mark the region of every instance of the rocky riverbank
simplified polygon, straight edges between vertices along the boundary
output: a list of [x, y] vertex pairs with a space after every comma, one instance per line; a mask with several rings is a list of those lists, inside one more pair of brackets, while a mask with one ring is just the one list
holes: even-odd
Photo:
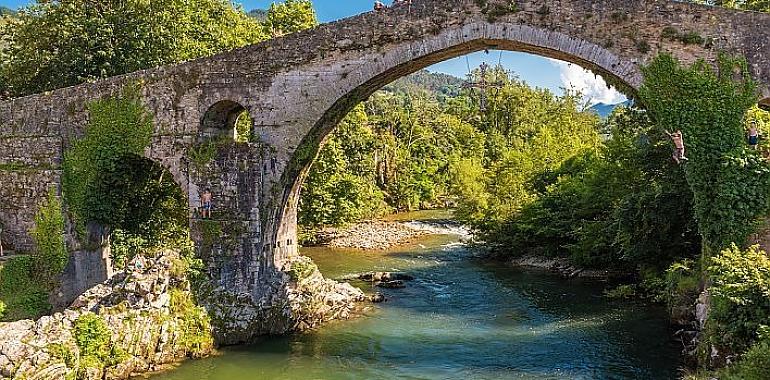
[[374, 220], [359, 223], [346, 228], [325, 228], [315, 234], [313, 245], [327, 246], [338, 248], [350, 248], [368, 250], [384, 250], [411, 243], [426, 235], [451, 234], [464, 236], [469, 235], [468, 230], [456, 222], [448, 220], [422, 221], [413, 221], [405, 222]]
[[69, 309], [35, 321], [27, 320], [0, 325], [0, 373], [4, 378], [21, 379], [127, 379], [133, 374], [159, 370], [165, 365], [190, 357], [201, 357], [209, 354], [215, 349], [208, 318], [204, 309], [194, 305], [186, 275], [187, 267], [174, 251], [166, 251], [153, 258], [138, 257], [131, 262], [132, 271], [119, 273], [110, 280], [91, 289], [77, 299]]
[[309, 258], [299, 256], [289, 260], [281, 272], [276, 272], [275, 291], [255, 303], [249, 296], [214, 299], [202, 303], [206, 308], [195, 305], [187, 276], [188, 266], [174, 251], [166, 251], [153, 258], [136, 257], [128, 266], [133, 270], [119, 273], [107, 282], [91, 289], [77, 299], [68, 310], [33, 321], [29, 320], [0, 324], [0, 378], [35, 380], [53, 379], [122, 380], [138, 374], [160, 370], [173, 363], [189, 358], [203, 357], [214, 352], [215, 345], [252, 341], [260, 335], [306, 330], [330, 319], [349, 318], [357, 302], [366, 298], [359, 289], [324, 278]]

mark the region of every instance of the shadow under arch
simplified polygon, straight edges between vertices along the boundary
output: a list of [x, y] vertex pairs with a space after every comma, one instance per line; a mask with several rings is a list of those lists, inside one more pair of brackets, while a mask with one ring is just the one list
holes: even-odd
[[213, 104], [206, 110], [200, 123], [200, 128], [199, 133], [204, 137], [228, 136], [237, 140], [239, 134], [245, 133], [250, 135], [251, 131], [238, 131], [239, 123], [244, 115], [249, 115], [248, 109], [243, 105], [238, 102], [228, 99], [221, 100]]
[[[428, 52], [414, 59], [397, 64], [376, 75], [340, 97], [329, 107], [306, 135], [293, 153], [281, 177], [280, 183], [282, 187], [281, 198], [276, 200], [281, 204], [276, 214], [269, 217], [275, 227], [271, 237], [280, 249], [282, 240], [296, 240], [297, 211], [300, 191], [312, 163], [317, 156], [327, 137], [345, 116], [358, 104], [389, 83], [439, 62], [480, 51], [489, 50], [502, 50], [528, 53], [548, 58], [556, 59], [579, 65], [604, 78], [610, 84], [631, 97], [635, 97], [637, 88], [641, 85], [641, 73], [636, 65], [623, 61], [603, 47], [591, 44], [590, 49], [579, 49], [579, 51], [591, 51], [590, 57], [573, 52], [568, 52], [514, 40], [480, 38], [433, 52]], [[564, 39], [576, 41], [571, 46], [584, 46], [588, 44], [561, 34]], [[279, 251], [277, 259], [297, 253], [296, 251]], [[625, 79], [618, 75], [619, 70], [626, 73]], [[609, 68], [603, 65], [609, 62]]]

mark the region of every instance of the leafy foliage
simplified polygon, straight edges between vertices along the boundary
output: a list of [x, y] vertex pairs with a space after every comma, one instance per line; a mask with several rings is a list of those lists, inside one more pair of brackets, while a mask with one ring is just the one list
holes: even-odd
[[7, 43], [1, 45], [0, 54], [3, 58], [0, 68], [0, 92], [8, 92], [14, 96], [26, 95], [153, 67], [213, 54], [260, 41], [265, 38], [260, 24], [226, 0], [152, 0], [103, 1], [97, 4], [86, 0], [67, 1], [40, 1], [21, 12], [2, 29]]
[[532, 183], [537, 199], [527, 205], [517, 214], [492, 230], [484, 237], [504, 254], [535, 253], [550, 256], [568, 256], [578, 265], [633, 270], [640, 266], [662, 271], [677, 258], [694, 256], [699, 250], [697, 231], [692, 220], [691, 196], [678, 170], [667, 163], [669, 153], [661, 133], [655, 130], [643, 111], [621, 108], [613, 113], [603, 127], [610, 138], [603, 143], [597, 152], [589, 152], [569, 158], [557, 169], [541, 173]]
[[80, 354], [80, 363], [79, 374], [82, 376], [87, 368], [93, 368], [102, 369], [108, 366], [112, 366], [123, 361], [127, 357], [126, 353], [121, 351], [116, 345], [112, 345], [111, 334], [105, 321], [99, 316], [92, 313], [88, 313], [82, 315], [75, 320], [73, 326], [73, 335]]
[[37, 250], [34, 256], [36, 263], [36, 277], [42, 280], [48, 287], [52, 287], [58, 282], [58, 278], [64, 270], [69, 260], [69, 254], [67, 250], [64, 234], [65, 224], [61, 200], [57, 197], [54, 189], [50, 189], [47, 201], [40, 208], [35, 217], [35, 225], [31, 233], [35, 241]]
[[36, 318], [47, 313], [51, 307], [48, 301], [48, 295], [58, 284], [60, 275], [64, 271], [69, 259], [69, 255], [64, 238], [64, 219], [61, 202], [52, 188], [46, 202], [42, 204], [35, 218], [35, 225], [31, 232], [36, 244], [37, 249], [31, 256], [16, 257], [10, 260], [4, 267], [0, 268], [0, 304], [3, 303], [3, 312], [0, 317], [9, 320]]
[[109, 225], [112, 220], [121, 220], [120, 209], [110, 202], [106, 202], [102, 193], [105, 173], [115, 173], [123, 157], [142, 156], [145, 148], [150, 145], [153, 129], [151, 116], [140, 102], [135, 93], [129, 91], [122, 96], [98, 100], [89, 104], [89, 119], [84, 136], [73, 143], [71, 148], [66, 151], [64, 156], [62, 181], [65, 199], [77, 219], [82, 222], [95, 222]]
[[170, 243], [184, 241], [189, 234], [187, 227], [188, 212], [185, 197], [169, 172], [156, 163], [142, 157], [145, 149], [150, 143], [153, 130], [152, 118], [133, 93], [129, 92], [122, 96], [97, 101], [89, 105], [90, 117], [84, 136], [74, 142], [72, 146], [65, 154], [63, 179], [64, 196], [79, 224], [94, 223], [110, 227], [113, 233], [112, 247], [116, 264], [121, 265], [140, 251], [160, 247]]
[[721, 372], [719, 378], [726, 380], [764, 380], [770, 372], [770, 338], [766, 337], [754, 345], [745, 353], [740, 361], [733, 366]]
[[734, 245], [724, 250], [717, 256], [711, 259], [708, 269], [712, 284], [709, 290], [712, 296], [712, 308], [707, 325], [708, 342], [722, 348], [728, 348], [733, 352], [741, 352], [749, 348], [752, 342], [756, 340], [761, 329], [770, 326], [770, 257], [756, 246], [743, 250]]
[[29, 256], [18, 256], [7, 261], [0, 271], [0, 299], [6, 306], [3, 318], [8, 321], [14, 321], [24, 319], [35, 319], [47, 313], [51, 307], [48, 301], [48, 290], [36, 278], [36, 264], [34, 258]]
[[717, 72], [704, 62], [698, 62], [689, 67], [684, 67], [669, 55], [661, 55], [644, 69], [645, 81], [638, 94], [661, 130], [683, 130], [690, 160], [685, 166], [686, 179], [694, 197], [694, 208], [699, 231], [707, 251], [716, 252], [733, 242], [742, 243], [754, 229], [757, 216], [766, 214], [769, 207], [770, 168], [758, 153], [747, 148], [745, 142], [744, 117], [749, 109], [756, 104], [756, 86], [749, 76], [745, 61], [721, 56]]
[[374, 155], [377, 139], [368, 124], [368, 117], [360, 105], [347, 116], [330, 138], [314, 163], [313, 168], [304, 184], [300, 204], [299, 224], [312, 228], [328, 225], [336, 226], [363, 219], [377, 216], [385, 211], [384, 194], [375, 184]]
[[[200, 357], [210, 351], [214, 344], [211, 334], [210, 319], [205, 309], [195, 304], [189, 292], [174, 288], [170, 290], [170, 305], [171, 311], [175, 317], [180, 319], [179, 329], [180, 331], [179, 342], [192, 357]], [[190, 269], [185, 269], [186, 273]]]
[[268, 9], [264, 24], [265, 33], [274, 36], [281, 36], [317, 26], [318, 22], [311, 0], [285, 0], [284, 2], [278, 3], [273, 2]]

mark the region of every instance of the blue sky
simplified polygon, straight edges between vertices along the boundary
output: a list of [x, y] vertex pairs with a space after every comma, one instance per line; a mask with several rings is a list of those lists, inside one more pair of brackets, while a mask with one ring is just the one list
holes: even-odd
[[[521, 79], [534, 86], [547, 88], [560, 95], [563, 87], [579, 89], [593, 102], [617, 103], [624, 100], [623, 96], [612, 89], [608, 89], [603, 80], [577, 66], [524, 53], [491, 51], [487, 54], [481, 52], [448, 60], [432, 66], [427, 70], [445, 73], [464, 78], [468, 71], [468, 65], [472, 68], [477, 67], [483, 62], [493, 65], [499, 62], [508, 70], [513, 72]], [[371, 10], [374, 0], [313, 0], [320, 22], [328, 22], [351, 16]], [[267, 9], [274, 0], [242, 0], [237, 2], [243, 5], [244, 9], [249, 10], [257, 8]], [[14, 9], [29, 4], [28, 0], [0, 0], [0, 4]], [[392, 0], [386, 0], [382, 2], [389, 4]]]

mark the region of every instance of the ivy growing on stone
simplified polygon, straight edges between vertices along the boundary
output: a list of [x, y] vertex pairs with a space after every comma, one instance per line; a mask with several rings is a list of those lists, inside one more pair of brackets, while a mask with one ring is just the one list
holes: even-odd
[[683, 165], [683, 172], [694, 195], [694, 209], [705, 253], [717, 252], [733, 243], [743, 244], [748, 236], [755, 230], [757, 218], [767, 214], [770, 185], [770, 166], [757, 152], [749, 149], [745, 142], [744, 116], [757, 102], [756, 83], [751, 79], [745, 60], [721, 55], [716, 70], [701, 60], [688, 67], [682, 65], [670, 55], [662, 54], [642, 70], [646, 79], [638, 94], [650, 114], [662, 130], [683, 130], [689, 161]]
[[35, 241], [37, 250], [35, 256], [37, 276], [51, 288], [58, 282], [58, 278], [64, 270], [68, 262], [69, 257], [64, 236], [65, 222], [61, 202], [53, 188], [51, 188], [46, 201], [40, 208], [35, 218], [35, 227], [32, 229], [31, 234]]
[[113, 171], [121, 159], [127, 156], [142, 156], [145, 149], [150, 144], [153, 131], [152, 117], [141, 103], [136, 89], [129, 89], [119, 96], [96, 101], [88, 104], [89, 120], [83, 137], [75, 141], [70, 149], [66, 151], [64, 157], [62, 182], [65, 199], [78, 223], [99, 222], [108, 223], [114, 219], [116, 211], [103, 203], [103, 198], [99, 188], [100, 179], [105, 173]]

